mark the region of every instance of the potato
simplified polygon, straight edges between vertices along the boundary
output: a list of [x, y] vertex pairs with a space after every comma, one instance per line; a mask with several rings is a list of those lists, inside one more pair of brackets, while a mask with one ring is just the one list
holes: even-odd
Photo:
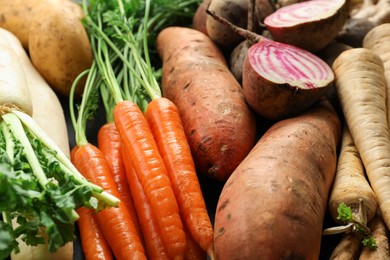
[[[28, 51], [33, 64], [39, 72], [53, 89], [61, 95], [68, 96], [73, 82], [80, 73], [91, 66], [93, 58], [90, 44], [88, 36], [81, 22], [83, 15], [83, 11], [81, 6], [72, 1], [66, 0], [15, 0], [11, 1], [0, 0], [0, 27], [6, 29], [16, 35], [21, 42], [24, 48]], [[75, 95], [80, 96], [83, 90], [84, 80], [77, 87]]]

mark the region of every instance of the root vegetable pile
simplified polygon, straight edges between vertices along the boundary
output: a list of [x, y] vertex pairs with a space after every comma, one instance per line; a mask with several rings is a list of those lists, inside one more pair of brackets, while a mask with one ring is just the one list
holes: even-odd
[[390, 53], [389, 0], [169, 0], [79, 0], [26, 0], [0, 1], [0, 144], [0, 260], [31, 259], [111, 259], [203, 260], [248, 259], [390, 259], [389, 235], [390, 223]]

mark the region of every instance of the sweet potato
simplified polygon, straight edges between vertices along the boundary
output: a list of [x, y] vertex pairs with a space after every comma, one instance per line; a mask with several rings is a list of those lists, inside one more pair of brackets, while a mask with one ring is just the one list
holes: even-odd
[[162, 91], [164, 96], [174, 102], [178, 108], [198, 171], [214, 179], [226, 180], [255, 144], [256, 134], [256, 120], [254, 114], [247, 105], [243, 96], [241, 87], [228, 68], [227, 63], [222, 53], [214, 43], [204, 34], [194, 29], [181, 27], [168, 27], [159, 33], [157, 40], [157, 49], [163, 62], [162, 69]]
[[341, 133], [341, 123], [335, 111], [328, 101], [324, 98], [320, 103], [303, 114], [296, 117], [279, 121], [269, 128], [249, 154], [236, 169], [224, 185], [218, 202], [215, 219], [215, 231], [214, 242], [216, 259], [319, 259], [322, 231], [322, 226], [325, 215], [328, 195], [335, 174], [337, 159], [337, 147]]

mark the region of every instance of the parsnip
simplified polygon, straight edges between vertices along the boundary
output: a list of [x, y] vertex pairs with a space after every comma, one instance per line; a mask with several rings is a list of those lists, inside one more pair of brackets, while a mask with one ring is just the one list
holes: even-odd
[[356, 48], [342, 52], [334, 62], [332, 67], [335, 74], [335, 83], [336, 89], [343, 113], [351, 134], [366, 170], [367, 177], [374, 192], [380, 209], [387, 226], [390, 227], [390, 177], [389, 173], [390, 169], [390, 138], [389, 129], [386, 111], [386, 84], [383, 63], [379, 56], [371, 50], [363, 48]]

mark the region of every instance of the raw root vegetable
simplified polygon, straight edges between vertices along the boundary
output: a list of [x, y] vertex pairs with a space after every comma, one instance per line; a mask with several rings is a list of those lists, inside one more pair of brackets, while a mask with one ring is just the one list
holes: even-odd
[[[28, 86], [27, 80], [25, 75], [23, 67], [19, 61], [17, 56], [14, 50], [11, 42], [5, 38], [4, 34], [8, 34], [6, 30], [1, 30], [0, 41], [0, 72], [1, 74], [0, 89], [2, 93], [0, 96], [0, 105], [1, 107], [16, 108], [31, 116], [32, 114], [33, 108]], [[4, 111], [1, 113], [7, 112], [2, 108], [0, 109]]]
[[373, 219], [369, 226], [372, 231], [371, 235], [375, 244], [370, 245], [363, 248], [360, 255], [359, 260], [366, 260], [370, 259], [372, 260], [381, 259], [386, 260], [390, 259], [390, 253], [388, 236], [389, 232], [388, 228], [379, 213]]
[[[243, 64], [247, 53], [249, 48], [250, 48], [251, 44], [249, 40], [244, 40], [234, 47], [230, 54], [229, 61], [229, 69], [240, 84], [242, 83], [242, 78]], [[248, 15], [247, 30], [252, 32], [254, 26], [252, 25], [256, 22], [255, 17], [256, 16], [255, 9], [255, 0], [250, 0], [248, 4]]]
[[[112, 250], [116, 259], [147, 259], [144, 250], [143, 246], [136, 227], [130, 214], [124, 203], [120, 203], [115, 207], [107, 208], [96, 213], [96, 219], [98, 224], [101, 229], [103, 234]], [[92, 182], [101, 186], [115, 197], [120, 198], [120, 196], [109, 166], [103, 153], [95, 146], [89, 143], [85, 143], [81, 141], [73, 149], [72, 153], [74, 154], [72, 162], [81, 173]], [[83, 247], [89, 247], [88, 243], [87, 245], [83, 245]]]
[[[18, 38], [10, 32], [4, 29], [0, 29], [0, 33], [7, 40], [14, 51], [23, 68], [26, 78], [32, 103], [33, 111], [32, 118], [41, 128], [58, 146], [68, 157], [69, 155], [69, 143], [64, 111], [58, 98], [50, 86], [45, 81], [33, 66], [26, 52]], [[27, 246], [20, 238], [18, 240], [20, 251], [18, 254], [11, 253], [11, 260], [40, 259], [54, 260], [61, 256], [61, 259], [73, 259], [73, 243], [69, 242], [64, 246], [58, 249], [55, 253], [49, 252], [46, 244], [34, 246]]]
[[205, 34], [205, 35], [209, 35], [207, 33], [206, 23], [207, 17], [206, 10], [211, 1], [212, 0], [204, 0], [198, 7], [193, 17], [192, 26], [192, 28], [197, 30]]
[[390, 2], [387, 0], [363, 0], [358, 3], [352, 4], [353, 2], [352, 0], [350, 4], [351, 8], [349, 17], [338, 35], [336, 39], [342, 42], [350, 45], [354, 47], [362, 47], [362, 42], [367, 33], [375, 27], [382, 24], [390, 22]]
[[177, 106], [198, 172], [211, 178], [222, 181], [226, 180], [237, 166], [246, 156], [255, 143], [256, 137], [256, 120], [253, 113], [245, 102], [240, 85], [229, 70], [223, 55], [216, 45], [205, 35], [196, 30], [182, 27], [170, 27], [161, 31], [157, 38], [157, 47], [163, 63], [162, 72], [162, 90], [163, 96], [169, 99]]
[[80, 207], [77, 211], [80, 217], [77, 222], [77, 224], [80, 236], [80, 240], [82, 248], [84, 258], [87, 260], [99, 259], [110, 260], [114, 259], [112, 251], [97, 221], [94, 210], [83, 207]]
[[[134, 203], [137, 214], [139, 220], [140, 228], [142, 232], [144, 240], [145, 246], [145, 251], [148, 259], [153, 260], [168, 260], [170, 259], [165, 250], [161, 234], [159, 230], [159, 227], [153, 212], [151, 205], [148, 200], [144, 191], [141, 183], [137, 176], [131, 161], [127, 159], [123, 161], [126, 169], [126, 174], [128, 182], [132, 195], [134, 199]], [[127, 152], [122, 145], [121, 152], [124, 159], [130, 157]]]
[[121, 201], [125, 204], [129, 212], [137, 230], [141, 239], [142, 235], [139, 225], [138, 220], [133, 200], [127, 179], [125, 166], [123, 160], [122, 151], [122, 142], [118, 131], [116, 127], [114, 122], [109, 121], [100, 127], [97, 139], [99, 151], [100, 149], [105, 156], [118, 189], [120, 196]]
[[[365, 170], [358, 152], [352, 139], [347, 125], [345, 125], [343, 131], [341, 143], [341, 148], [338, 160], [336, 175], [329, 197], [328, 206], [330, 214], [335, 222], [345, 225], [324, 230], [324, 234], [335, 232], [335, 233], [348, 231], [363, 232], [363, 235], [369, 235], [370, 231], [367, 225], [373, 218], [375, 216], [377, 209], [377, 204], [375, 195], [368, 182], [365, 175]], [[340, 206], [343, 204], [350, 209], [347, 220], [344, 214], [342, 214]]]
[[[0, 3], [0, 14], [2, 18], [0, 22], [0, 27], [5, 28], [13, 33], [19, 38], [30, 55], [32, 62], [36, 68], [54, 90], [61, 95], [68, 96], [72, 83], [79, 73], [90, 67], [92, 60], [92, 54], [90, 45], [87, 35], [81, 22], [83, 15], [83, 11], [77, 3], [69, 0], [16, 0], [11, 2], [2, 0]], [[84, 82], [81, 81], [76, 91], [77, 95], [81, 95]]]
[[[101, 187], [94, 185], [86, 180], [71, 163], [66, 153], [48, 135], [29, 114], [22, 110], [23, 106], [13, 101], [16, 93], [28, 96], [20, 96], [20, 100], [28, 98], [29, 88], [35, 87], [39, 88], [42, 82], [34, 82], [37, 72], [30, 71], [33, 67], [27, 67], [27, 56], [19, 56], [23, 52], [21, 43], [16, 44], [16, 35], [11, 41], [9, 33], [0, 37], [2, 62], [9, 61], [7, 57], [12, 56], [12, 62], [6, 67], [1, 67], [1, 73], [6, 73], [2, 78], [1, 97], [9, 97], [9, 100], [3, 99], [1, 104], [0, 141], [1, 170], [0, 179], [2, 180], [0, 210], [3, 217], [0, 223], [3, 234], [0, 247], [0, 257], [4, 258], [12, 252], [16, 254], [20, 252], [18, 241], [19, 238], [29, 246], [35, 246], [39, 244], [48, 244], [38, 249], [30, 251], [49, 257], [47, 251], [54, 252], [75, 239], [74, 224], [78, 217], [76, 210], [80, 206], [97, 207], [103, 207], [115, 205], [119, 202], [115, 197], [103, 191]], [[63, 126], [63, 117], [59, 116], [60, 122], [58, 126]], [[63, 256], [69, 257], [69, 252], [65, 251]], [[41, 99], [42, 89], [37, 89]], [[14, 226], [12, 220], [16, 220], [18, 227]], [[14, 81], [18, 81], [19, 85], [12, 85]], [[45, 130], [48, 127], [45, 121]], [[16, 48], [21, 48], [15, 53]], [[26, 102], [31, 104], [31, 99]], [[14, 86], [11, 90], [8, 86]], [[39, 108], [37, 112], [43, 112]], [[63, 133], [63, 129], [59, 132]]]
[[316, 52], [322, 49], [334, 39], [341, 30], [348, 16], [348, 0], [312, 0], [289, 5], [281, 8], [265, 18], [264, 23], [268, 31], [271, 33], [273, 40], [296, 46], [307, 50], [311, 52]]
[[389, 1], [385, 0], [364, 0], [362, 4], [352, 9], [350, 13], [352, 19], [363, 19], [373, 23], [373, 24], [378, 25], [390, 22], [390, 5]]
[[273, 41], [261, 36], [234, 26], [226, 20], [207, 9], [208, 14], [225, 24], [229, 24], [232, 28], [242, 35], [247, 38], [252, 45], [248, 51], [243, 65], [242, 86], [244, 97], [253, 110], [260, 116], [273, 120], [277, 120], [294, 115], [305, 110], [315, 103], [326, 91], [333, 81], [334, 77], [332, 70], [325, 62], [313, 54], [303, 49], [290, 45]]
[[[75, 134], [76, 144], [72, 149], [72, 161], [76, 168], [88, 179], [93, 183], [100, 186], [109, 193], [117, 198], [121, 198], [109, 164], [103, 152], [96, 146], [89, 142], [86, 135], [86, 126], [89, 118], [95, 111], [98, 88], [101, 83], [100, 78], [96, 75], [97, 67], [94, 62], [91, 68], [80, 75], [73, 84], [71, 89], [69, 103], [70, 113]], [[116, 259], [147, 259], [145, 254], [144, 247], [135, 223], [130, 212], [125, 203], [119, 203], [114, 207], [109, 207], [95, 213], [97, 222], [113, 253]], [[83, 97], [77, 111], [77, 118], [74, 108], [74, 92], [78, 79], [87, 74], [86, 84], [84, 88]], [[82, 245], [84, 247], [89, 245]]]
[[[226, 19], [237, 26], [242, 27], [246, 27], [247, 23], [248, 4], [249, 0], [211, 0], [210, 4], [208, 5], [207, 9], [214, 11], [218, 15]], [[220, 23], [208, 15], [206, 18], [206, 28], [207, 34], [211, 39], [214, 42], [223, 49], [230, 50], [234, 48], [237, 44], [243, 40], [242, 36], [233, 31], [225, 25]]]
[[269, 128], [249, 154], [236, 169], [224, 186], [218, 201], [214, 227], [215, 231], [214, 242], [216, 259], [318, 259], [320, 252], [322, 229], [330, 187], [333, 181], [337, 159], [337, 147], [341, 132], [340, 120], [329, 102], [324, 98], [319, 104], [299, 116], [279, 121]]
[[334, 249], [329, 259], [332, 260], [358, 260], [359, 258], [360, 253], [362, 245], [362, 235], [359, 233], [352, 232], [348, 232], [343, 235], [343, 236], [341, 240]]
[[386, 105], [386, 84], [383, 63], [379, 56], [371, 50], [363, 48], [356, 48], [342, 52], [334, 62], [332, 67], [335, 74], [335, 83], [336, 89], [342, 110], [353, 140], [363, 163], [369, 182], [375, 194], [376, 199], [384, 219], [388, 226], [390, 226], [390, 199], [388, 195], [388, 190], [390, 186], [390, 177], [387, 173], [390, 166], [390, 158], [386, 155], [390, 154], [390, 138], [387, 118]]
[[386, 102], [387, 108], [387, 119], [390, 126], [390, 108], [389, 110], [390, 104], [390, 54], [388, 50], [390, 43], [390, 23], [385, 23], [387, 24], [382, 24], [377, 26], [371, 30], [367, 33], [363, 40], [363, 47], [370, 49], [375, 53], [382, 59], [383, 63], [386, 82], [387, 88], [386, 98], [387, 98]]

